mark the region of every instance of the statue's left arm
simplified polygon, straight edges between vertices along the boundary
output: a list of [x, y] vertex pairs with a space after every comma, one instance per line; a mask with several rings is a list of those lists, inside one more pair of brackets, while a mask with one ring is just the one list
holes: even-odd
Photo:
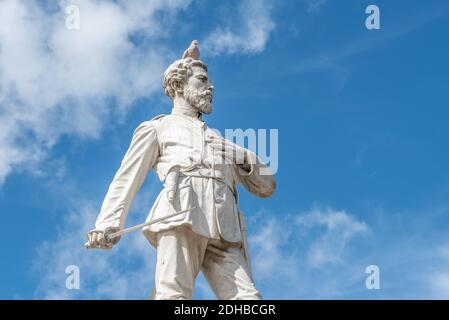
[[275, 190], [276, 186], [276, 182], [273, 175], [270, 170], [260, 159], [256, 154], [249, 150], [245, 149], [246, 154], [244, 164], [235, 164], [235, 173], [236, 182], [241, 184], [251, 193], [262, 198], [266, 198], [271, 196]]
[[276, 187], [276, 183], [273, 175], [270, 170], [254, 152], [239, 146], [221, 137], [215, 136], [211, 136], [208, 140], [209, 144], [217, 151], [222, 153], [223, 157], [227, 159], [229, 164], [233, 166], [233, 173], [236, 183], [240, 183], [251, 193], [262, 198], [270, 197], [273, 193]]

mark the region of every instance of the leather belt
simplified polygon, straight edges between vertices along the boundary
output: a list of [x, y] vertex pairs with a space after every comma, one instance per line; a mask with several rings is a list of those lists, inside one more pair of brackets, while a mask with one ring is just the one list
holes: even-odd
[[217, 180], [227, 185], [231, 191], [235, 194], [233, 183], [233, 182], [228, 180], [227, 178], [223, 173], [223, 172], [209, 168], [194, 168], [194, 169], [187, 171], [183, 171], [181, 168], [181, 173], [187, 176], [200, 177], [205, 178], [209, 178]]
[[212, 178], [223, 181], [225, 180], [225, 178], [224, 174], [220, 171], [209, 168], [195, 168], [193, 169], [188, 171], [184, 171], [181, 169], [182, 173], [188, 176], [197, 176], [207, 178]]

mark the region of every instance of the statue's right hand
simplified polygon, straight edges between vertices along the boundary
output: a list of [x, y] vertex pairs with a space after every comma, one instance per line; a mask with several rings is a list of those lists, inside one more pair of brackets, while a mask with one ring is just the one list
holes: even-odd
[[109, 242], [106, 239], [104, 235], [104, 231], [102, 230], [93, 230], [87, 233], [88, 240], [85, 244], [86, 249], [99, 249], [110, 250], [117, 241]]

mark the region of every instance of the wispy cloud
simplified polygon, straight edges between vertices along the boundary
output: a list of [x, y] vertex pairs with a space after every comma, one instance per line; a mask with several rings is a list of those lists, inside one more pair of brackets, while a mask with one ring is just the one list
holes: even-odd
[[258, 53], [263, 51], [271, 33], [275, 29], [275, 24], [272, 16], [273, 4], [271, 0], [241, 0], [238, 5], [236, 17], [229, 17], [218, 27], [207, 36], [204, 41], [204, 51], [208, 54], [215, 55], [223, 53], [232, 54], [247, 54]]
[[263, 213], [259, 213], [259, 218], [257, 224], [253, 220], [250, 225], [254, 230], [250, 235], [249, 239], [251, 251], [250, 252], [253, 258], [252, 265], [256, 276], [265, 279], [272, 279], [278, 276], [292, 276], [296, 272], [296, 268], [298, 264], [297, 256], [287, 249], [293, 244], [291, 242], [297, 235], [294, 228], [289, 227], [284, 221], [281, 222], [271, 217], [265, 220], [260, 217]]
[[353, 238], [359, 235], [366, 235], [369, 230], [366, 224], [357, 220], [353, 217], [349, 215], [344, 211], [339, 211], [328, 208], [324, 210], [319, 208], [314, 208], [311, 212], [298, 216], [294, 221], [304, 228], [306, 232], [316, 228], [325, 228], [322, 234], [311, 246], [308, 253], [308, 262], [311, 267], [321, 267], [330, 264], [336, 264], [343, 263], [343, 254], [346, 247]]
[[[272, 212], [262, 211], [248, 217], [250, 250], [256, 283], [266, 298], [279, 299], [444, 299], [448, 297], [449, 265], [449, 245], [442, 234], [430, 230], [435, 230], [435, 226], [448, 212], [447, 207], [423, 211], [398, 213], [379, 211], [365, 212], [364, 216], [371, 215], [370, 223], [366, 222], [343, 210], [337, 210], [323, 206], [315, 206], [310, 210], [296, 214], [282, 214], [276, 215]], [[380, 269], [380, 290], [368, 290], [365, 286], [366, 266], [376, 264]]]
[[324, 6], [327, 2], [329, 0], [307, 0], [308, 9], [307, 9], [309, 13], [315, 13], [320, 11], [323, 5]]
[[313, 298], [327, 298], [338, 297], [349, 288], [363, 284], [363, 267], [357, 264], [348, 265], [353, 258], [349, 253], [354, 240], [359, 236], [366, 236], [370, 232], [368, 226], [363, 222], [358, 220], [347, 212], [315, 206], [311, 210], [295, 214], [272, 216], [271, 212], [261, 211], [253, 216], [247, 217], [250, 233], [249, 242], [255, 279], [265, 298], [282, 299]]
[[449, 299], [449, 272], [443, 272], [441, 271], [431, 275], [430, 280], [434, 300], [435, 299]]
[[[38, 254], [33, 262], [33, 272], [40, 280], [35, 293], [36, 298], [43, 299], [144, 299], [148, 298], [154, 285], [155, 251], [141, 233], [137, 232], [122, 238], [117, 246], [108, 251], [94, 250], [86, 250], [83, 245], [86, 240], [86, 233], [93, 228], [100, 203], [94, 203], [90, 201], [79, 201], [74, 209], [67, 214], [54, 239], [48, 240], [39, 247]], [[154, 198], [156, 182], [143, 189], [137, 196], [128, 220], [130, 224], [140, 223], [150, 206], [149, 199]], [[80, 290], [68, 290], [65, 285], [68, 276], [65, 271], [68, 265], [76, 265], [80, 271]]]
[[[154, 46], [152, 42], [163, 37], [163, 30], [170, 30], [170, 26], [162, 19], [156, 18], [157, 14], [167, 12], [174, 14], [185, 8], [190, 1], [97, 1], [85, 0], [69, 1], [61, 0], [54, 6], [45, 6], [45, 2], [5, 0], [0, 2], [0, 107], [0, 184], [11, 171], [22, 166], [33, 167], [46, 157], [47, 153], [58, 141], [65, 134], [83, 138], [99, 138], [105, 122], [118, 115], [123, 115], [126, 109], [137, 99], [150, 96], [159, 89], [161, 75], [166, 64], [167, 45]], [[80, 8], [80, 30], [68, 30], [63, 16], [67, 4], [76, 5]]]
[[[430, 284], [431, 297], [435, 299], [449, 299], [449, 245], [442, 244], [440, 248], [437, 249], [438, 254], [437, 259], [434, 259], [433, 268], [435, 270], [429, 270], [431, 271], [427, 279]], [[435, 264], [439, 264], [439, 267], [435, 268]]]

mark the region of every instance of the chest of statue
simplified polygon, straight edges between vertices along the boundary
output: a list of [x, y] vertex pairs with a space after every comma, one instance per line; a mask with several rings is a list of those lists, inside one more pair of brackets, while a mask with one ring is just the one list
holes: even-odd
[[178, 115], [168, 115], [159, 123], [157, 130], [157, 137], [159, 145], [159, 156], [156, 170], [163, 181], [168, 170], [177, 164], [183, 168], [187, 168], [196, 164], [200, 163], [205, 154], [206, 142], [206, 137], [213, 135], [218, 135], [212, 129], [208, 128], [206, 124], [200, 120]]
[[199, 120], [193, 119], [189, 119], [183, 116], [173, 115], [167, 115], [157, 130], [157, 135], [160, 151], [160, 157], [178, 158], [180, 160], [185, 160], [192, 157], [195, 159], [199, 158], [204, 142], [205, 124]]

